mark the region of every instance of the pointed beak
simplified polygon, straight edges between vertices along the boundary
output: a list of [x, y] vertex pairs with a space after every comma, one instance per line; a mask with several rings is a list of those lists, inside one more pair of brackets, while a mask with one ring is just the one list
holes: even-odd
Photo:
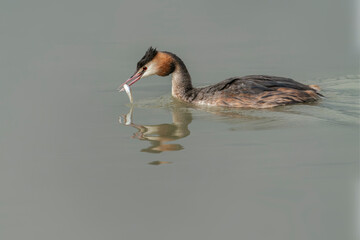
[[123, 87], [126, 83], [129, 86], [133, 85], [136, 82], [141, 79], [142, 75], [145, 73], [146, 69], [147, 68], [144, 68], [139, 71], [134, 73], [131, 77], [118, 87], [118, 89], [117, 89], [119, 92], [124, 91], [124, 87]]

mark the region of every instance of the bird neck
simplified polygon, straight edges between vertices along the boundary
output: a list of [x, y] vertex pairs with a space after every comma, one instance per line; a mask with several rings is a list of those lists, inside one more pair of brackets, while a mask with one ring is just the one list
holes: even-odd
[[182, 61], [181, 59], [176, 56], [174, 58], [175, 65], [175, 69], [173, 73], [172, 74], [172, 96], [180, 99], [185, 100], [187, 99], [187, 93], [193, 89], [193, 88], [190, 75], [185, 65]]

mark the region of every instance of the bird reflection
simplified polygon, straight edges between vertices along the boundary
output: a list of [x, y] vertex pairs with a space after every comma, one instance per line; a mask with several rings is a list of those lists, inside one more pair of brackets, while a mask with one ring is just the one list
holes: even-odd
[[182, 145], [174, 143], [167, 143], [179, 139], [187, 137], [190, 133], [188, 126], [192, 121], [192, 114], [188, 110], [178, 109], [172, 109], [172, 117], [173, 123], [168, 123], [153, 125], [141, 125], [133, 123], [133, 107], [131, 107], [129, 113], [125, 115], [119, 117], [119, 122], [127, 126], [130, 126], [139, 130], [132, 137], [141, 140], [149, 141], [151, 145], [150, 147], [142, 149], [141, 152], [156, 153], [160, 153], [166, 151], [178, 151], [184, 149]]

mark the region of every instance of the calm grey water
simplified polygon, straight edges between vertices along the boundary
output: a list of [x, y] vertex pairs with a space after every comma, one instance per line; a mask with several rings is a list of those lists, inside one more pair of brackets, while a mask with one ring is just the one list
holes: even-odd
[[[355, 29], [355, 1], [310, 0], [289, 2], [280, 0], [264, 1], [123, 1], [35, 1], [1, 1], [0, 9], [0, 239], [8, 240], [31, 239], [122, 239], [126, 240], [153, 239], [205, 239], [344, 240], [357, 239], [359, 214], [359, 86], [360, 78]], [[135, 103], [131, 107], [126, 94], [116, 92], [116, 88], [133, 73], [136, 63], [150, 45], [175, 53], [183, 59], [192, 75], [195, 86], [211, 84], [232, 76], [254, 74], [270, 74], [290, 77], [307, 84], [318, 84], [326, 97], [316, 104], [288, 106], [265, 110], [244, 110], [194, 107], [182, 104], [170, 97], [171, 78], [153, 77], [141, 80], [133, 88]]]

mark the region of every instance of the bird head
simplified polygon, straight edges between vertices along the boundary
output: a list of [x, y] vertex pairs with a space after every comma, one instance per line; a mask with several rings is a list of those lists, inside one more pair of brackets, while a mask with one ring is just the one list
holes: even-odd
[[129, 86], [133, 85], [136, 82], [143, 78], [153, 75], [166, 76], [172, 73], [175, 69], [175, 63], [173, 57], [169, 54], [165, 52], [158, 51], [154, 48], [150, 47], [145, 54], [140, 60], [137, 64], [135, 73], [126, 81], [118, 88], [119, 92], [124, 90], [123, 86], [126, 84]]

